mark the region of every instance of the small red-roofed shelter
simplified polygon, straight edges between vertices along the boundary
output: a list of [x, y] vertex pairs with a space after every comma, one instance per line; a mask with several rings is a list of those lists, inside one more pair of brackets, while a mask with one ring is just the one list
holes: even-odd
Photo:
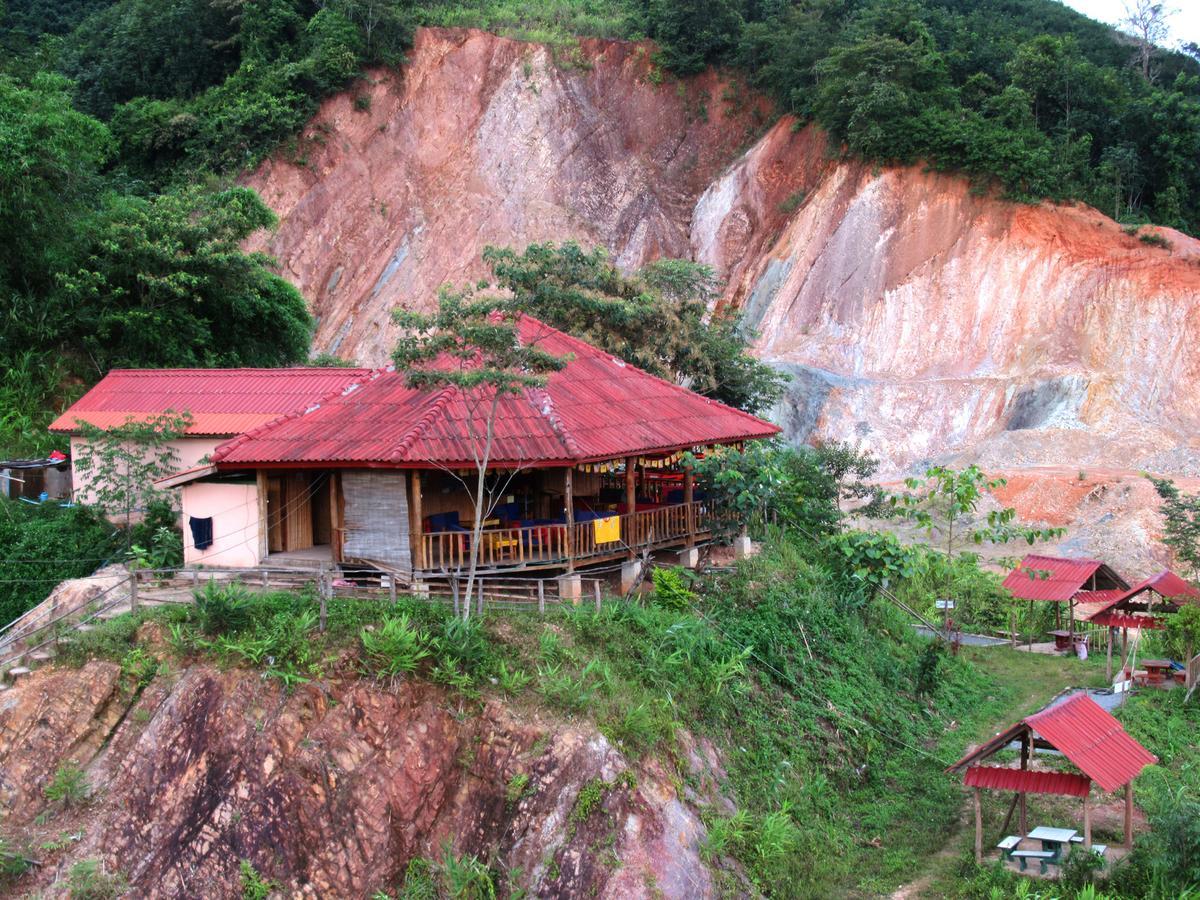
[[1200, 590], [1170, 570], [1164, 570], [1124, 591], [1114, 592], [1087, 617], [1089, 622], [1106, 628], [1108, 641], [1107, 659], [1108, 679], [1112, 678], [1112, 648], [1116, 629], [1122, 629], [1122, 659], [1126, 657], [1128, 650], [1128, 634], [1130, 629], [1160, 629], [1164, 627], [1165, 617], [1178, 611], [1182, 606], [1191, 604], [1200, 605]]
[[1031, 610], [1035, 601], [1056, 603], [1056, 627], [1061, 628], [1061, 612], [1064, 605], [1068, 608], [1069, 633], [1073, 639], [1076, 607], [1080, 604], [1104, 604], [1120, 593], [1129, 589], [1129, 585], [1116, 571], [1100, 560], [1066, 558], [1027, 554], [1005, 578], [1002, 585], [1014, 598], [1029, 601]]
[[[974, 790], [976, 830], [975, 849], [977, 862], [982, 862], [982, 820], [980, 792], [985, 789], [1011, 791], [1016, 795], [1001, 831], [1007, 830], [1014, 810], [1019, 806], [1021, 836], [1028, 834], [1026, 795], [1031, 793], [1052, 794], [1082, 798], [1083, 803], [1084, 847], [1091, 849], [1090, 791], [1093, 783], [1106, 793], [1125, 789], [1124, 829], [1125, 845], [1132, 846], [1132, 781], [1145, 767], [1158, 759], [1127, 733], [1115, 718], [1084, 693], [1075, 694], [1025, 718], [977, 747], [945, 771], [964, 774], [964, 784]], [[1060, 753], [1078, 772], [1031, 768], [1039, 751]], [[1011, 746], [1019, 746], [1019, 768], [984, 765], [985, 761]]]

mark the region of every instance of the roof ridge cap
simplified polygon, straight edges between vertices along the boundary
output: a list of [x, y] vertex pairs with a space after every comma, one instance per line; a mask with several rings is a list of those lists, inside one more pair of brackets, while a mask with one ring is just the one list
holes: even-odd
[[774, 424], [758, 416], [699, 393], [660, 376], [655, 375], [636, 365], [625, 360], [614, 354], [584, 340], [546, 323], [531, 314], [521, 313], [522, 317], [526, 318], [544, 328], [561, 336], [569, 342], [580, 345], [592, 353], [618, 361], [621, 366], [631, 369], [643, 377], [657, 381], [677, 392], [686, 394], [707, 403], [716, 405], [755, 422], [774, 426]]
[[549, 421], [551, 427], [562, 442], [565, 450], [575, 459], [581, 459], [584, 455], [577, 442], [559, 415], [551, 395], [545, 387], [528, 388], [527, 399], [534, 402], [535, 410]]
[[258, 437], [286, 421], [298, 418], [320, 407], [339, 396], [343, 395], [365, 383], [375, 380], [385, 369], [370, 370], [368, 377], [358, 380], [353, 380], [310, 401], [303, 407], [276, 417], [221, 444], [213, 450], [211, 457], [212, 463], [218, 463], [233, 450], [250, 440]]
[[410, 428], [407, 432], [395, 445], [390, 458], [392, 462], [400, 461], [415, 442], [419, 438], [430, 428], [435, 419], [443, 415], [453, 393], [457, 390], [457, 385], [448, 384], [437, 390], [426, 411]]

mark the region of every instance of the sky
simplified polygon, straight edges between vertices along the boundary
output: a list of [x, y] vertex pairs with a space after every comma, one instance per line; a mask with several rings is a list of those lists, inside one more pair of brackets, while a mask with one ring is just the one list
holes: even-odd
[[[1171, 31], [1169, 45], [1173, 47], [1185, 42], [1200, 42], [1200, 0], [1165, 0], [1166, 7], [1175, 13], [1167, 18]], [[1124, 3], [1120, 0], [1062, 0], [1066, 5], [1094, 19], [1110, 24], [1114, 24], [1124, 17]]]

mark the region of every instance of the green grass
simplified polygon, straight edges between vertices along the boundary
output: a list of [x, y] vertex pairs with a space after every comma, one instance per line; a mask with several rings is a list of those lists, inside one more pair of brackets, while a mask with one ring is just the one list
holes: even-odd
[[[332, 660], [358, 657], [363, 673], [437, 681], [459, 693], [468, 712], [490, 696], [501, 697], [515, 709], [590, 721], [629, 756], [678, 760], [682, 729], [714, 739], [722, 749], [728, 793], [740, 810], [732, 820], [715, 804], [701, 810], [711, 833], [706, 853], [726, 889], [737, 892], [738, 880], [725, 863], [735, 858], [761, 891], [803, 896], [855, 896], [885, 893], [926, 870], [961, 818], [961, 782], [942, 772], [970, 743], [1033, 710], [1068, 685], [1096, 685], [1102, 678], [1103, 662], [1024, 654], [1005, 648], [965, 649], [960, 658], [931, 652], [896, 608], [846, 591], [810, 547], [783, 540], [733, 572], [697, 582], [685, 592], [668, 576], [644, 606], [614, 602], [561, 609], [546, 615], [496, 614], [464, 624], [443, 607], [408, 599], [394, 605], [339, 599], [328, 604], [328, 631], [317, 631], [313, 594], [207, 594], [196, 607], [155, 610], [113, 620], [85, 637], [67, 657], [77, 663], [92, 652], [125, 662], [134, 679], [142, 673], [134, 642], [139, 619], [158, 618], [170, 634], [180, 665], [197, 656], [226, 665], [257, 666], [286, 685], [329, 675]], [[929, 690], [919, 694], [915, 685], [924, 666]], [[678, 779], [701, 789], [681, 764]], [[588, 808], [593, 785], [584, 787], [580, 808]], [[512, 785], [510, 804], [526, 790]]]

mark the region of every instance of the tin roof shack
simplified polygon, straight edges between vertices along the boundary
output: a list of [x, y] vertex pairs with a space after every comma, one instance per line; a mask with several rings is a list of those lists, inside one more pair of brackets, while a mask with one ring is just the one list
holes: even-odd
[[[1200, 590], [1169, 570], [1164, 570], [1124, 591], [1117, 591], [1089, 615], [1088, 622], [1107, 628], [1107, 679], [1112, 680], [1112, 650], [1117, 629], [1121, 630], [1122, 641], [1121, 646], [1122, 670], [1129, 665], [1129, 644], [1128, 637], [1130, 629], [1159, 629], [1164, 627], [1165, 618], [1188, 604], [1200, 604]], [[1190, 689], [1195, 682], [1193, 660], [1184, 660], [1187, 665], [1187, 685]]]
[[66, 456], [60, 454], [43, 459], [0, 461], [0, 493], [9, 498], [38, 502], [70, 499], [72, 491], [72, 476], [70, 463]]
[[[409, 580], [450, 575], [468, 567], [474, 508], [465, 480], [475, 477], [479, 435], [486, 433], [485, 413], [456, 387], [410, 388], [403, 372], [379, 370], [318, 403], [254, 429], [219, 446], [209, 465], [169, 480], [182, 487], [185, 518], [204, 518], [205, 547], [185, 532], [186, 561], [209, 563], [208, 552], [225, 541], [226, 560], [236, 542], [239, 557], [248, 561], [328, 560], [370, 565]], [[630, 558], [639, 551], [671, 546], [690, 547], [707, 532], [709, 510], [680, 461], [686, 451], [775, 435], [778, 427], [646, 373], [601, 350], [526, 316], [519, 325], [518, 337], [569, 361], [542, 386], [502, 397], [497, 410], [487, 476], [489, 502], [479, 549], [479, 570], [573, 569], [578, 564]], [[219, 524], [210, 498], [198, 507], [200, 493], [223, 477], [256, 484], [256, 521]]]
[[222, 442], [285, 414], [306, 408], [309, 404], [369, 374], [367, 369], [297, 367], [276, 369], [207, 369], [113, 370], [51, 424], [51, 432], [70, 436], [74, 497], [81, 502], [94, 502], [89, 475], [73, 465], [86, 444], [78, 423], [83, 422], [102, 429], [117, 428], [130, 420], [143, 421], [169, 412], [190, 414], [192, 421], [186, 432], [171, 444], [181, 470], [191, 468], [210, 455]]
[[[1083, 846], [1092, 848], [1090, 793], [1092, 784], [1109, 793], [1124, 789], [1124, 838], [1126, 849], [1132, 846], [1132, 782], [1145, 766], [1158, 759], [1124, 731], [1120, 723], [1085, 694], [1075, 694], [1059, 703], [1027, 717], [976, 748], [946, 770], [950, 773], [964, 773], [964, 785], [973, 788], [975, 819], [975, 862], [982, 864], [982, 826], [981, 791], [985, 789], [1009, 791], [1016, 793], [1001, 831], [1004, 838], [1015, 808], [1019, 808], [1019, 834], [1022, 839], [1029, 834], [1026, 803], [1028, 793], [1043, 793], [1082, 798]], [[984, 762], [1015, 744], [1019, 746], [1019, 768], [983, 765]], [[1055, 753], [1061, 754], [1079, 773], [1058, 771], [1048, 766]], [[1037, 769], [1037, 754], [1043, 753], [1048, 765]]]
[[1121, 576], [1103, 562], [1098, 560], [1061, 558], [1029, 554], [1009, 573], [1002, 584], [1015, 598], [1030, 601], [1031, 611], [1033, 601], [1056, 602], [1056, 627], [1061, 629], [1061, 616], [1063, 603], [1068, 607], [1069, 633], [1073, 639], [1075, 628], [1075, 612], [1077, 604], [1106, 602], [1120, 592], [1129, 589], [1129, 585]]

